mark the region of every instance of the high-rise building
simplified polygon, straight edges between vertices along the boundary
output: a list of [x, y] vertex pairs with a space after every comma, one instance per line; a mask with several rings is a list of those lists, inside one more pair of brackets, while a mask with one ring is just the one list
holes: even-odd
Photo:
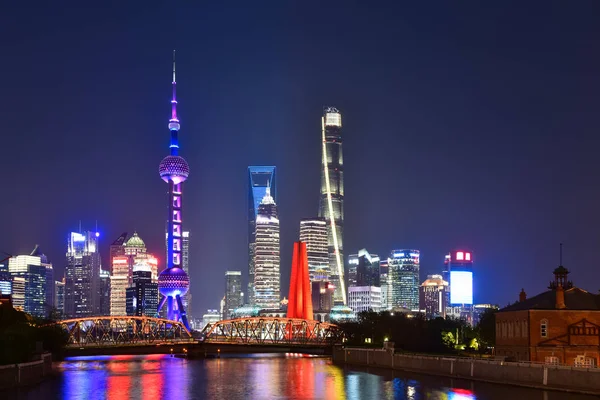
[[101, 269], [100, 272], [100, 284], [99, 288], [100, 294], [100, 315], [105, 316], [110, 315], [110, 274], [108, 271]]
[[299, 241], [306, 243], [307, 251], [309, 276], [310, 282], [317, 280], [327, 279], [330, 274], [329, 265], [328, 239], [327, 230], [327, 223], [325, 219], [321, 218], [308, 218], [300, 220], [300, 228]]
[[258, 213], [256, 218], [255, 235], [254, 264], [254, 304], [262, 309], [280, 309], [280, 228], [276, 202], [271, 195], [269, 185], [266, 192], [258, 208]]
[[182, 251], [183, 221], [182, 214], [183, 184], [189, 176], [189, 166], [186, 160], [179, 155], [179, 148], [178, 133], [180, 129], [180, 122], [177, 115], [175, 58], [174, 52], [173, 63], [172, 96], [172, 111], [168, 126], [170, 131], [170, 154], [162, 160], [159, 166], [159, 176], [169, 185], [168, 198], [167, 241], [168, 245], [166, 269], [161, 272], [158, 279], [158, 287], [162, 297], [158, 306], [158, 312], [166, 303], [168, 319], [182, 322], [189, 331], [190, 327], [182, 300], [189, 289], [189, 276], [183, 268]]
[[[190, 273], [189, 268], [189, 253], [190, 235], [190, 231], [183, 231], [182, 236], [182, 268], [186, 273], [188, 277], [190, 284], [190, 288], [192, 282]], [[189, 289], [183, 297], [183, 303], [188, 319], [192, 318], [193, 314], [192, 305], [192, 294]]]
[[152, 271], [151, 266], [145, 258], [137, 258], [133, 270], [133, 281], [131, 286], [126, 289], [126, 314], [134, 316], [145, 316], [156, 317], [158, 308], [158, 284], [152, 281]]
[[[40, 256], [25, 255], [19, 255], [9, 258], [8, 269], [13, 281], [13, 304], [16, 306], [22, 306], [23, 311], [34, 316], [42, 318], [47, 316], [50, 310], [47, 304], [46, 294], [47, 290], [46, 273], [46, 266], [43, 264]], [[17, 291], [17, 286], [16, 281], [20, 277], [23, 281], [23, 298], [22, 303], [14, 298]]]
[[54, 283], [55, 291], [54, 289], [55, 301], [54, 299], [55, 308], [58, 312], [60, 317], [64, 316], [65, 294], [65, 284], [64, 277], [62, 281], [55, 281]]
[[374, 286], [356, 286], [348, 288], [348, 306], [356, 313], [370, 310], [376, 312], [381, 311], [381, 288]]
[[14, 308], [20, 311], [25, 311], [26, 286], [26, 278], [22, 276], [11, 276], [12, 283], [12, 293], [11, 295]]
[[[147, 248], [144, 241], [136, 231], [132, 236], [125, 240], [125, 233], [118, 238], [111, 246], [111, 272], [108, 291], [110, 292], [108, 303], [103, 302], [104, 307], [109, 306], [109, 314], [115, 316], [121, 316], [126, 315], [126, 290], [133, 285], [133, 269], [139, 259], [143, 259], [149, 266], [153, 282], [156, 283], [158, 278], [158, 263], [157, 259], [147, 252]], [[105, 293], [107, 288], [103, 288]]]
[[223, 312], [223, 319], [231, 319], [233, 314], [234, 310], [242, 306], [243, 302], [242, 291], [241, 292], [242, 284], [241, 271], [226, 271], [225, 276], [226, 280], [225, 301]]
[[419, 250], [406, 249], [408, 250], [393, 250], [388, 260], [388, 290], [391, 290], [391, 295], [388, 294], [391, 304], [388, 304], [388, 308], [405, 308], [411, 310], [419, 310], [419, 290], [420, 282], [419, 278], [420, 262], [420, 254]]
[[373, 286], [380, 287], [380, 259], [378, 255], [369, 253], [365, 248], [358, 251], [358, 261], [356, 277], [356, 286]]
[[270, 193], [276, 203], [277, 201], [276, 166], [249, 166], [248, 169], [248, 258], [248, 304], [254, 305], [254, 279], [255, 243], [256, 219], [258, 215], [258, 209], [260, 204], [266, 193], [267, 187], [269, 187]]
[[335, 289], [333, 285], [329, 282], [322, 280], [312, 281], [311, 288], [311, 295], [314, 312], [329, 312], [333, 307], [333, 296]]
[[51, 283], [54, 282], [54, 277], [53, 268], [52, 264], [48, 262], [47, 256], [40, 250], [39, 245], [36, 244], [34, 250], [29, 254], [32, 256], [36, 256], [40, 257], [41, 263], [46, 269], [46, 281], [45, 290], [46, 296], [45, 303], [45, 307], [48, 313], [54, 306], [54, 285]]
[[388, 261], [389, 260], [385, 259], [380, 261], [380, 279], [382, 311], [391, 309], [391, 302], [389, 298], [391, 293], [389, 286], [388, 272], [389, 270], [388, 265]]
[[66, 255], [67, 259], [67, 265], [65, 269], [65, 316], [69, 318], [84, 317], [98, 315], [100, 311], [100, 293], [99, 289], [100, 281], [99, 277], [101, 265], [101, 260], [98, 246], [99, 242], [99, 232], [85, 231], [83, 232], [71, 232], [68, 241], [68, 247]]
[[447, 299], [446, 294], [448, 286], [448, 282], [443, 280], [442, 275], [428, 275], [426, 280], [420, 285], [420, 309], [425, 311], [425, 315], [430, 318], [440, 317], [444, 318], [446, 317]]
[[10, 274], [8, 270], [8, 265], [6, 264], [0, 264], [0, 295], [8, 295], [12, 294], [12, 280]]
[[473, 254], [471, 251], [459, 250], [453, 250], [446, 256], [447, 264], [447, 269], [450, 279], [449, 283], [450, 299], [449, 305], [456, 306], [466, 306], [471, 307], [473, 304]]
[[333, 107], [329, 107], [324, 110], [322, 118], [322, 163], [319, 216], [326, 219], [328, 224], [328, 241], [329, 253], [330, 281], [336, 286], [334, 300], [345, 305], [346, 301], [345, 275], [343, 249], [344, 197], [343, 172], [342, 138], [341, 131], [342, 124], [340, 111]]
[[352, 254], [348, 256], [348, 260], [347, 283], [347, 287], [357, 286], [357, 270], [359, 262], [359, 258], [358, 254]]

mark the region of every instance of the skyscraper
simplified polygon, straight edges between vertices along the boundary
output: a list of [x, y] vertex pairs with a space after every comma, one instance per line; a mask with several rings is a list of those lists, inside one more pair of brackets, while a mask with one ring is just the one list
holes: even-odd
[[275, 180], [276, 170], [276, 166], [249, 166], [248, 169], [248, 275], [249, 279], [248, 284], [248, 303], [254, 306], [254, 281], [255, 235], [256, 219], [258, 215], [258, 209], [260, 204], [266, 193], [267, 187], [269, 187], [271, 195], [276, 203], [277, 202], [276, 179]]
[[175, 61], [175, 51], [173, 55], [172, 103], [172, 113], [168, 125], [170, 132], [170, 155], [164, 158], [159, 165], [159, 175], [169, 185], [168, 216], [167, 222], [168, 244], [167, 268], [160, 273], [158, 281], [158, 287], [162, 297], [158, 306], [158, 312], [166, 303], [167, 309], [167, 318], [171, 320], [180, 321], [190, 330], [185, 309], [181, 298], [189, 291], [189, 276], [182, 268], [182, 221], [182, 195], [183, 183], [189, 177], [189, 167], [185, 159], [178, 155], [179, 150], [178, 133], [180, 129], [180, 124], [177, 114]]
[[459, 250], [453, 250], [446, 256], [447, 264], [447, 269], [450, 279], [449, 283], [450, 299], [449, 305], [456, 306], [466, 306], [471, 307], [473, 303], [473, 254], [471, 251]]
[[270, 193], [270, 189], [268, 185], [266, 192], [258, 208], [258, 213], [256, 218], [254, 260], [254, 304], [263, 309], [279, 309], [280, 304], [280, 230], [277, 206], [273, 198]]
[[[46, 272], [46, 267], [42, 261], [40, 256], [24, 255], [9, 258], [8, 270], [12, 278], [13, 301], [15, 306], [22, 306], [22, 310], [27, 313], [37, 317], [47, 317], [49, 310], [46, 295], [47, 291]], [[17, 291], [17, 286], [22, 278], [23, 288], [23, 296], [22, 303], [13, 297]]]
[[388, 259], [380, 260], [380, 275], [381, 297], [381, 310], [387, 310], [391, 309], [391, 305], [390, 296], [391, 292], [390, 288], [388, 275], [389, 269], [388, 265], [388, 261]]
[[223, 313], [223, 319], [228, 319], [232, 318], [234, 310], [242, 306], [243, 301], [241, 288], [242, 286], [241, 271], [226, 271], [225, 276], [225, 301]]
[[356, 276], [356, 286], [362, 286], [364, 287], [369, 286], [380, 287], [380, 259], [378, 255], [369, 253], [365, 248], [358, 251], [358, 262]]
[[[121, 316], [126, 315], [126, 289], [133, 284], [133, 269], [137, 258], [141, 257], [146, 258], [150, 257], [154, 260], [154, 258], [147, 254], [147, 249], [145, 243], [136, 231], [127, 241], [122, 241], [123, 235], [111, 245], [112, 263], [112, 272], [110, 276], [110, 315], [117, 316]], [[157, 267], [156, 261], [149, 265], [153, 265], [152, 274], [156, 283]], [[120, 250], [118, 247], [121, 241]]]
[[300, 228], [299, 241], [306, 243], [309, 275], [310, 282], [317, 280], [327, 279], [330, 274], [329, 265], [327, 226], [325, 219], [321, 218], [308, 218], [300, 220]]
[[100, 311], [99, 290], [99, 279], [101, 260], [98, 246], [99, 242], [99, 233], [90, 231], [82, 232], [71, 232], [68, 241], [68, 247], [66, 255], [67, 259], [67, 265], [65, 269], [65, 316], [69, 318], [84, 317], [98, 315]]
[[341, 129], [342, 125], [340, 112], [335, 107], [329, 107], [324, 110], [322, 118], [322, 163], [319, 216], [326, 219], [328, 223], [329, 267], [331, 272], [330, 279], [335, 286], [334, 301], [346, 304], [346, 291], [344, 278], [343, 235], [344, 211], [343, 205], [344, 199], [342, 143]]
[[57, 310], [61, 318], [64, 314], [65, 294], [65, 284], [64, 277], [62, 281], [55, 281], [54, 284], [55, 288], [54, 292], [55, 298], [54, 302], [56, 310]]
[[431, 318], [434, 317], [440, 317], [445, 318], [447, 305], [446, 300], [446, 293], [448, 286], [448, 282], [443, 280], [442, 275], [428, 275], [426, 280], [420, 285], [420, 309], [425, 311], [426, 316]]
[[0, 295], [5, 294], [3, 295], [8, 295], [12, 294], [12, 281], [11, 276], [8, 270], [8, 265], [6, 264], [0, 264]]
[[33, 250], [30, 255], [40, 257], [41, 265], [45, 267], [46, 271], [46, 278], [45, 293], [46, 293], [45, 306], [48, 313], [54, 306], [54, 285], [51, 283], [54, 282], [54, 277], [53, 268], [52, 264], [48, 262], [47, 256], [40, 250], [39, 245], [36, 244]]
[[147, 262], [147, 258], [137, 258], [133, 270], [132, 285], [126, 289], [126, 314], [134, 316], [145, 316], [156, 317], [158, 308], [158, 284], [152, 281], [152, 272], [151, 265]]
[[[192, 282], [189, 269], [189, 258], [190, 236], [190, 231], [183, 231], [182, 236], [182, 268], [186, 273], [188, 277], [190, 284], [190, 288]], [[192, 305], [192, 294], [190, 290], [183, 296], [183, 304], [187, 314], [188, 320], [193, 318]]]
[[110, 274], [108, 271], [101, 269], [100, 272], [100, 284], [99, 288], [100, 302], [100, 307], [99, 315], [105, 316], [110, 315]]
[[419, 288], [420, 282], [419, 278], [420, 262], [420, 252], [417, 250], [393, 250], [388, 260], [388, 290], [391, 290], [391, 294], [387, 294], [392, 303], [387, 305], [392, 307], [405, 308], [411, 310], [419, 310]]

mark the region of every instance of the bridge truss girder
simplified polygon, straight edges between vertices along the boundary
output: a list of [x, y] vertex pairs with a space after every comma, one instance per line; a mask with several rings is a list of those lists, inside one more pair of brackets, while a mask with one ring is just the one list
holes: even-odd
[[206, 342], [221, 342], [242, 344], [305, 345], [316, 345], [320, 346], [329, 345], [341, 342], [342, 338], [342, 332], [339, 327], [333, 324], [311, 320], [270, 317], [252, 317], [220, 321], [207, 326], [203, 331]]
[[137, 344], [142, 345], [191, 341], [192, 337], [190, 333], [182, 323], [159, 318], [140, 316], [103, 316], [99, 317], [76, 318], [56, 322], [55, 325], [60, 326], [68, 335], [68, 345], [74, 347], [97, 346], [112, 346]]

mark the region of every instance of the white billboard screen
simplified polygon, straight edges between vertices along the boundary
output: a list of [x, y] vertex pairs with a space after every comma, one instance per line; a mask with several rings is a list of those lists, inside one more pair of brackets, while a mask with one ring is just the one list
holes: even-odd
[[451, 304], [462, 304], [473, 305], [473, 276], [471, 271], [450, 271], [450, 300]]

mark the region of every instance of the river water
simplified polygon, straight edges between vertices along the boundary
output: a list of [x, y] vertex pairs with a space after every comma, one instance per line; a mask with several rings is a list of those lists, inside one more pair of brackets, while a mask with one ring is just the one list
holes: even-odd
[[16, 391], [0, 392], [0, 399], [77, 399], [86, 400], [107, 399], [114, 400], [137, 399], [151, 400], [166, 399], [180, 400], [193, 399], [349, 399], [468, 400], [522, 399], [533, 400], [590, 400], [598, 397], [522, 388], [382, 370], [346, 369], [333, 365], [328, 358], [292, 354], [284, 355], [266, 355], [262, 354], [201, 360], [187, 360], [166, 355], [78, 357], [56, 364], [56, 375], [37, 386]]

